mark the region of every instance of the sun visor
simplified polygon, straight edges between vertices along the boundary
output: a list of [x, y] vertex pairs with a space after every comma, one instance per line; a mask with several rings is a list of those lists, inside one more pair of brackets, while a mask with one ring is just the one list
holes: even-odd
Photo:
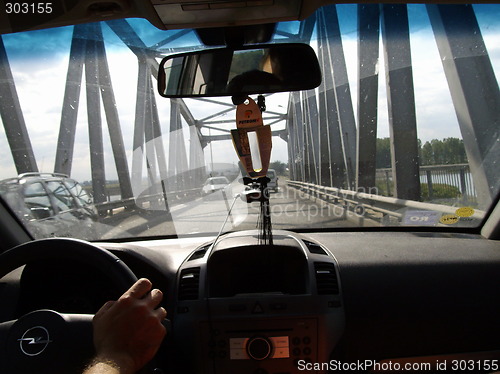
[[274, 23], [280, 21], [284, 21], [297, 20], [300, 15], [302, 0], [217, 0], [208, 1], [198, 0], [153, 0], [152, 3], [160, 18], [167, 28], [185, 28], [218, 27], [237, 26], [261, 23]]

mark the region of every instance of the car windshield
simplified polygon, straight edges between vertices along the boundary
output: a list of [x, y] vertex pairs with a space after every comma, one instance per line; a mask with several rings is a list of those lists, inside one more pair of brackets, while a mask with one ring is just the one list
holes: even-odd
[[[269, 167], [279, 179], [279, 185], [270, 195], [270, 211], [273, 227], [297, 231], [369, 227], [399, 227], [453, 230], [480, 226], [500, 190], [499, 108], [500, 44], [500, 6], [491, 4], [469, 5], [348, 5], [325, 6], [303, 21], [278, 23], [271, 43], [307, 43], [316, 51], [322, 73], [321, 85], [313, 90], [266, 94], [263, 121], [272, 130], [272, 149]], [[235, 107], [230, 97], [170, 99], [159, 96], [156, 84], [159, 63], [164, 56], [206, 48], [193, 30], [159, 30], [143, 19], [127, 19], [3, 35], [0, 40], [0, 195], [34, 237], [71, 236], [91, 240], [207, 235], [256, 228], [260, 209], [242, 199], [244, 174], [229, 132], [236, 128]], [[208, 194], [202, 189], [208, 180], [213, 185], [230, 183], [230, 189], [220, 189]]]

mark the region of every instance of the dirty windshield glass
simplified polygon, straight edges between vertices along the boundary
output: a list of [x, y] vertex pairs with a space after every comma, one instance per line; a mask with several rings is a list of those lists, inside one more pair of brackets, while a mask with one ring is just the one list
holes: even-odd
[[[272, 150], [270, 160], [270, 212], [273, 229], [305, 230], [389, 226], [457, 228], [478, 226], [498, 193], [500, 184], [499, 145], [500, 6], [496, 5], [349, 5], [326, 6], [304, 21], [278, 23], [272, 43], [307, 43], [315, 50], [323, 74], [320, 87], [312, 90], [263, 95], [263, 122], [272, 131]], [[244, 198], [246, 174], [233, 147], [230, 131], [236, 128], [235, 109], [230, 97], [187, 99], [162, 99], [155, 86], [160, 60], [168, 55], [204, 48], [193, 30], [159, 30], [142, 19], [129, 19], [5, 35], [0, 38], [0, 195], [34, 237], [69, 236], [92, 240], [146, 236], [212, 235], [222, 231], [255, 229], [259, 214], [259, 203], [247, 203]]]

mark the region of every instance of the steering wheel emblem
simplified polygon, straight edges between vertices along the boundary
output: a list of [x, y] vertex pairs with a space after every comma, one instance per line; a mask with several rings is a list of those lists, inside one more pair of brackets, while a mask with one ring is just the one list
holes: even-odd
[[51, 342], [48, 330], [41, 326], [36, 326], [28, 329], [18, 341], [20, 342], [20, 348], [23, 353], [28, 356], [36, 356], [42, 353]]

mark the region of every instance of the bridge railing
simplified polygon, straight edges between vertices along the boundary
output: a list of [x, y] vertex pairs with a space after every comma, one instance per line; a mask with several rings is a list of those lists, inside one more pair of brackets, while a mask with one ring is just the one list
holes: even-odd
[[[135, 208], [146, 209], [168, 210], [168, 203], [180, 203], [186, 200], [192, 200], [194, 196], [199, 196], [201, 193], [201, 188], [195, 188], [179, 191], [169, 192], [165, 194], [161, 193], [156, 194], [144, 195], [134, 198], [123, 199], [104, 202], [95, 204], [96, 209], [101, 217], [105, 216], [112, 215], [124, 209], [131, 209]], [[167, 200], [167, 204], [165, 204], [165, 199]]]
[[[323, 186], [304, 182], [294, 181], [288, 181], [287, 185], [299, 190], [303, 193], [314, 199], [320, 199], [328, 203], [334, 204], [343, 207], [347, 218], [349, 212], [351, 212], [350, 217], [354, 217], [359, 223], [368, 220], [372, 223], [387, 225], [394, 225], [405, 224], [405, 216], [409, 210], [413, 215], [409, 217], [420, 217], [423, 224], [431, 222], [435, 219], [437, 225], [441, 224], [436, 220], [443, 215], [455, 216], [458, 207], [438, 204], [401, 199], [368, 193]], [[475, 210], [471, 216], [466, 218], [474, 225], [477, 224], [477, 220], [483, 219], [485, 215], [484, 211]], [[424, 212], [429, 212], [428, 216]], [[433, 213], [435, 218], [431, 217]], [[419, 222], [412, 222], [416, 224]]]
[[[463, 204], [469, 204], [477, 202], [477, 194], [470, 171], [468, 164], [456, 164], [452, 165], [442, 165], [420, 166], [421, 197], [423, 201], [444, 202], [457, 201]], [[377, 169], [376, 174], [376, 185], [379, 195], [388, 196], [392, 196], [393, 187], [392, 168], [386, 168], [384, 169]]]

